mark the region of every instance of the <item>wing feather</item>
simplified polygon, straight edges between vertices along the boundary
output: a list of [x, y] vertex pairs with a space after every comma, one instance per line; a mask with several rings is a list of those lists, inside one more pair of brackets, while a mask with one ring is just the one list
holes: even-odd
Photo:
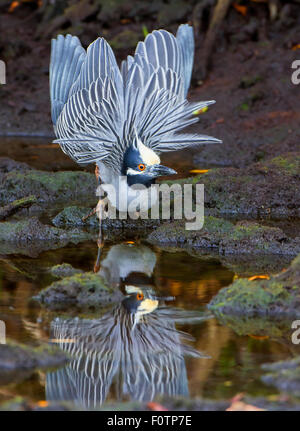
[[[206, 136], [187, 134], [178, 135], [177, 132], [199, 120], [193, 114], [194, 110], [201, 109], [215, 101], [200, 102], [191, 104], [187, 102], [186, 97], [192, 71], [194, 42], [192, 28], [187, 25], [179, 26], [176, 37], [164, 30], [154, 31], [146, 37], [144, 42], [138, 43], [134, 56], [128, 56], [126, 61], [122, 62], [121, 71], [118, 67], [113, 51], [103, 38], [99, 38], [88, 47], [86, 54], [77, 38], [59, 36], [53, 43], [52, 68], [51, 97], [53, 101], [53, 115], [55, 119], [55, 131], [59, 142], [63, 150], [79, 163], [84, 163], [102, 160], [120, 170], [124, 152], [134, 136], [138, 135], [144, 144], [158, 152], [172, 151], [201, 143], [221, 142]], [[54, 78], [59, 76], [67, 86], [63, 86]], [[67, 61], [62, 61], [65, 55]]]

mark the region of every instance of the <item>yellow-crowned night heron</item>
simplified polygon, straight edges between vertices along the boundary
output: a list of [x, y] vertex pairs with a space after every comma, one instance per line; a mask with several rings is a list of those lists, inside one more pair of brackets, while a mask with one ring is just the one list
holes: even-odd
[[[50, 72], [50, 88], [52, 119], [57, 140], [63, 151], [79, 163], [84, 164], [94, 162], [98, 168], [102, 183], [114, 185], [117, 195], [121, 183], [127, 194], [126, 201], [129, 205], [136, 194], [131, 192], [135, 185], [145, 185], [148, 190], [158, 176], [176, 174], [174, 170], [160, 164], [160, 153], [178, 150], [197, 144], [217, 143], [222, 141], [208, 136], [193, 134], [177, 134], [178, 131], [199, 120], [192, 113], [214, 103], [214, 101], [188, 103], [186, 98], [191, 78], [194, 53], [194, 40], [192, 27], [186, 24], [179, 26], [176, 37], [165, 30], [154, 31], [146, 37], [144, 42], [138, 43], [134, 56], [128, 56], [119, 69], [114, 54], [107, 42], [102, 38], [98, 38], [85, 51], [77, 37], [60, 35], [52, 41]], [[146, 192], [145, 202], [146, 208], [155, 203], [158, 197], [151, 194], [151, 202]], [[123, 189], [115, 205], [119, 210], [124, 194]], [[123, 176], [123, 183], [118, 179]]]
[[[77, 404], [86, 408], [97, 408], [105, 401], [112, 386], [115, 388], [115, 395], [120, 401], [128, 398], [141, 401], [151, 401], [156, 395], [163, 394], [171, 396], [188, 396], [188, 385], [185, 362], [185, 356], [189, 356], [201, 358], [207, 357], [190, 346], [185, 340], [192, 340], [189, 335], [177, 330], [175, 326], [175, 322], [194, 323], [200, 320], [199, 314], [162, 306], [153, 307], [152, 312], [142, 313], [137, 321], [136, 316], [137, 309], [148, 297], [148, 293], [138, 288], [134, 293], [131, 287], [129, 296], [121, 303], [100, 318], [91, 320], [75, 318], [71, 319], [56, 318], [51, 325], [51, 335], [63, 350], [71, 354], [73, 358], [66, 367], [47, 374], [46, 395], [48, 401], [71, 400]], [[128, 302], [131, 295], [130, 306]]]

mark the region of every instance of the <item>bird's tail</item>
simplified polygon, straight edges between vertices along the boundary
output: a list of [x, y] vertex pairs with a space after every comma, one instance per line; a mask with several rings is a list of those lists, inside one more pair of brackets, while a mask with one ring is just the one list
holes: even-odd
[[51, 48], [50, 73], [50, 87], [51, 109], [52, 119], [54, 126], [68, 98], [71, 87], [78, 77], [83, 63], [86, 57], [86, 53], [79, 40], [76, 36], [67, 35], [66, 37], [59, 35], [56, 39], [52, 39]]

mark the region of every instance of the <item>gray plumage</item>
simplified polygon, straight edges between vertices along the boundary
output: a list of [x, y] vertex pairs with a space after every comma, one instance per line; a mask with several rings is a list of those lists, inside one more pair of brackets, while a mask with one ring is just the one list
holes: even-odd
[[137, 325], [133, 327], [135, 316], [127, 313], [121, 304], [100, 318], [91, 320], [77, 318], [65, 320], [61, 318], [56, 318], [51, 325], [52, 336], [59, 341], [59, 347], [72, 356], [71, 362], [65, 367], [56, 371], [47, 373], [46, 396], [47, 401], [70, 400], [84, 408], [98, 408], [107, 398], [113, 384], [116, 389], [116, 397], [121, 401], [128, 397], [133, 400], [146, 401], [151, 401], [158, 395], [163, 394], [171, 396], [188, 396], [188, 384], [185, 361], [185, 357], [207, 358], [207, 356], [196, 350], [187, 343], [193, 339], [189, 335], [176, 329], [175, 322], [195, 323], [202, 320], [197, 313], [165, 307], [159, 308], [150, 314], [143, 316]]
[[123, 157], [126, 150], [136, 136], [148, 147], [157, 153], [181, 149], [192, 145], [222, 142], [217, 139], [208, 136], [193, 134], [177, 134], [182, 129], [198, 121], [193, 112], [214, 103], [214, 101], [188, 103], [186, 97], [191, 78], [194, 50], [193, 29], [188, 25], [180, 25], [176, 37], [165, 30], [154, 31], [146, 37], [145, 41], [138, 43], [134, 56], [128, 56], [119, 69], [113, 51], [103, 38], [99, 38], [88, 47], [87, 52], [83, 49], [78, 38], [69, 35], [52, 40], [52, 46], [50, 70], [50, 81], [51, 109], [56, 139], [63, 151], [79, 163], [101, 162], [120, 175]]

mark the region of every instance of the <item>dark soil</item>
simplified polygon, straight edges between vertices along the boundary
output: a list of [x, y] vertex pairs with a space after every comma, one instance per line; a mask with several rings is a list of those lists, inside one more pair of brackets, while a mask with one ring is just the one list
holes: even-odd
[[132, 53], [137, 41], [143, 39], [143, 25], [149, 31], [155, 28], [166, 28], [174, 32], [179, 23], [190, 21], [195, 25], [196, 51], [193, 84], [189, 95], [192, 100], [216, 100], [216, 104], [200, 117], [200, 123], [193, 127], [194, 131], [211, 134], [223, 140], [223, 145], [207, 146], [195, 151], [195, 157], [201, 167], [214, 165], [225, 166], [245, 167], [254, 162], [284, 153], [296, 151], [299, 144], [300, 103], [298, 89], [291, 81], [291, 63], [299, 57], [297, 50], [290, 49], [299, 42], [300, 29], [297, 23], [300, 5], [290, 2], [280, 5], [275, 22], [270, 22], [268, 8], [263, 4], [250, 4], [247, 16], [242, 16], [232, 6], [218, 34], [216, 46], [212, 54], [210, 71], [204, 82], [199, 79], [204, 38], [208, 23], [209, 9], [200, 17], [196, 10], [200, 5], [193, 1], [186, 3], [179, 1], [175, 6], [163, 1], [153, 2], [144, 1], [132, 4], [123, 1], [100, 7], [100, 12], [74, 9], [71, 15], [67, 11], [62, 21], [55, 21], [62, 13], [67, 2], [62, 2], [61, 10], [55, 10], [55, 6], [49, 4], [47, 12], [44, 7], [40, 12], [35, 10], [34, 4], [24, 4], [12, 13], [7, 13], [8, 7], [5, 1], [0, 10], [2, 16], [1, 23], [0, 56], [7, 64], [7, 84], [0, 89], [1, 110], [0, 115], [0, 134], [52, 135], [48, 83], [48, 74], [50, 51], [50, 39], [58, 33], [69, 33], [79, 35], [85, 47], [99, 36], [104, 36], [111, 44], [119, 61]]

